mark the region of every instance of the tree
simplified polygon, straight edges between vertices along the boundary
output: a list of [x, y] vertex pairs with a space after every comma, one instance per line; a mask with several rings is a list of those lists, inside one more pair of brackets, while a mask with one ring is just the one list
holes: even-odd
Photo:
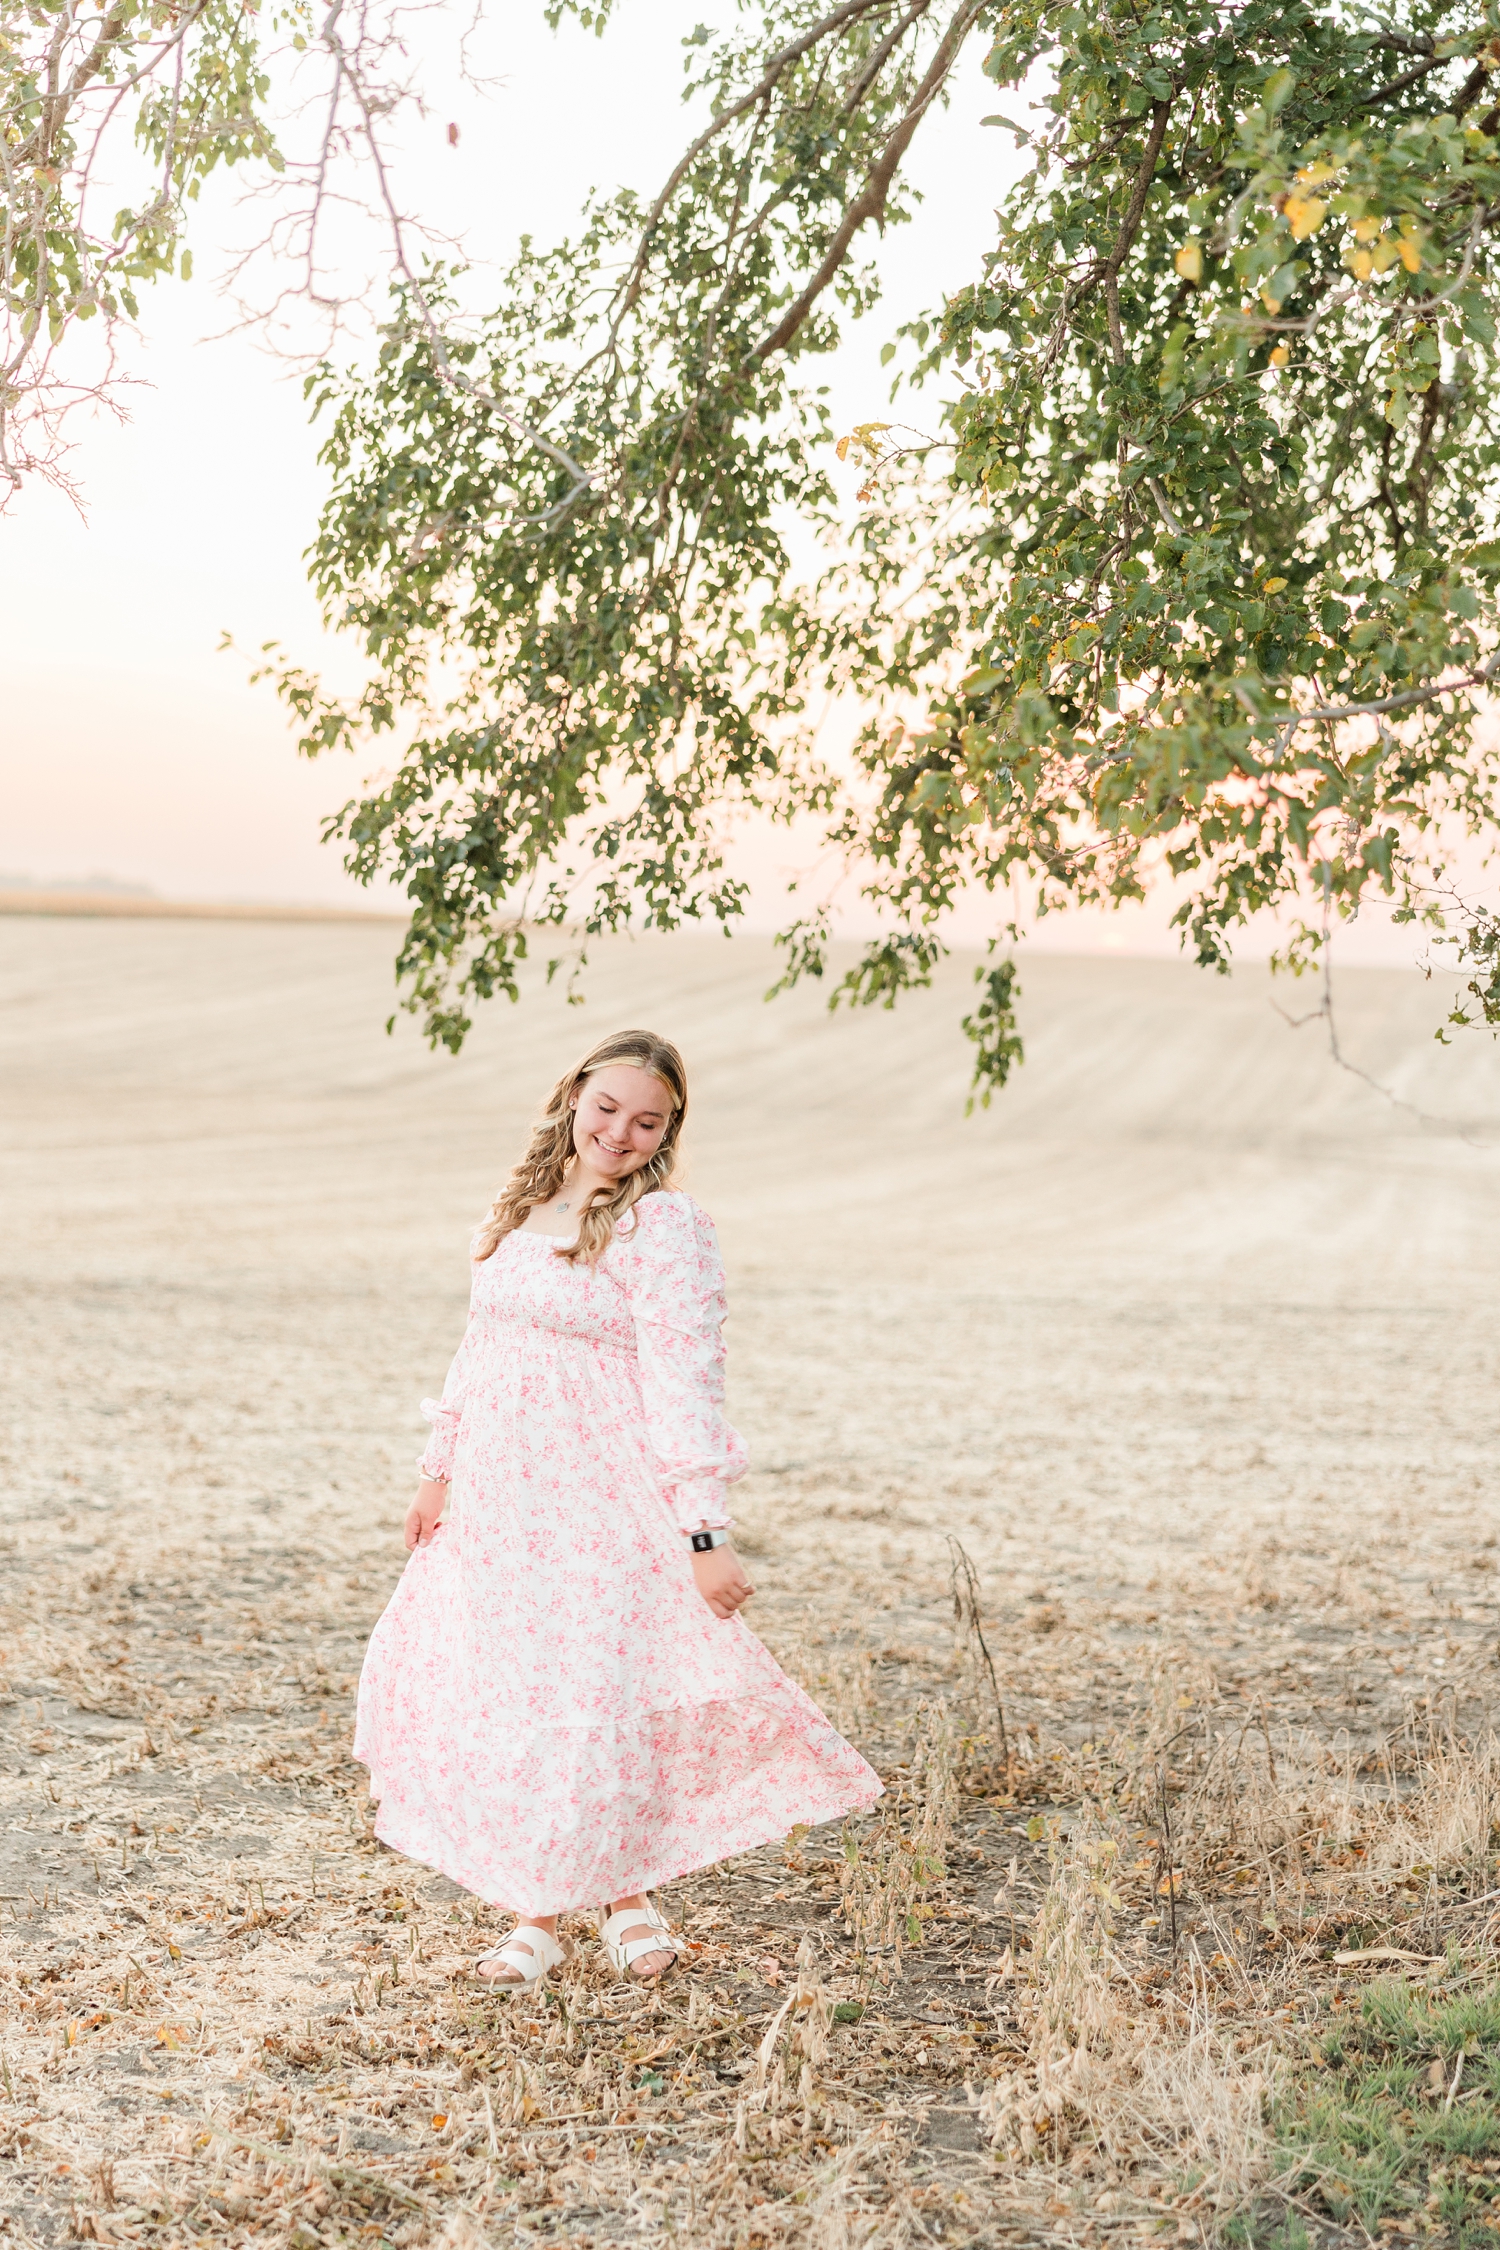
[[[144, 286], [164, 277], [192, 274], [187, 212], [220, 167], [236, 167], [276, 193], [261, 249], [274, 269], [273, 301], [299, 296], [336, 332], [348, 292], [320, 254], [320, 226], [335, 179], [343, 202], [364, 200], [378, 211], [396, 272], [407, 272], [405, 230], [376, 128], [413, 96], [404, 70], [402, 0], [340, 0], [317, 12], [308, 0], [287, 0], [266, 10], [255, 0], [0, 0], [0, 508], [35, 475], [72, 489], [65, 427], [70, 411], [84, 402], [122, 411], [121, 324], [137, 320]], [[277, 132], [313, 94], [318, 125], [303, 159], [287, 159]], [[292, 83], [299, 66], [312, 82]]]
[[[197, 6], [171, 10], [150, 0], [101, 0], [92, 8], [70, 0], [0, 0], [0, 164], [3, 168], [4, 233], [0, 272], [0, 475], [11, 496], [28, 473], [57, 472], [63, 417], [80, 396], [110, 394], [114, 324], [136, 316], [141, 285], [192, 263], [180, 240], [182, 208], [217, 165], [272, 156], [256, 15], [237, 0], [200, 0]], [[82, 382], [61, 362], [60, 349], [78, 324], [97, 319], [105, 333], [102, 360]], [[135, 194], [104, 221], [94, 207], [121, 184], [96, 177], [123, 139], [136, 158]]]
[[[1278, 0], [996, 6], [956, 0], [762, 0], [746, 32], [695, 34], [692, 84], [711, 114], [649, 207], [629, 195], [592, 205], [577, 239], [545, 254], [526, 244], [494, 309], [467, 316], [453, 271], [399, 288], [375, 367], [317, 377], [332, 486], [312, 564], [330, 619], [360, 636], [373, 661], [363, 696], [342, 702], [275, 657], [308, 754], [402, 729], [394, 772], [331, 823], [362, 877], [390, 869], [414, 902], [399, 972], [433, 1039], [461, 1043], [470, 997], [514, 989], [528, 922], [602, 930], [740, 910], [723, 862], [724, 822], [740, 807], [821, 812], [886, 921], [833, 998], [885, 1002], [930, 976], [959, 889], [1029, 890], [1041, 910], [1138, 898], [1160, 869], [1183, 887], [1178, 919], [1200, 963], [1225, 969], [1234, 931], [1263, 907], [1292, 911], [1284, 959], [1300, 968], [1369, 896], [1456, 938], [1474, 967], [1461, 1021], [1500, 1023], [1498, 926], [1455, 891], [1455, 840], [1493, 834], [1496, 745], [1478, 723], [1499, 657], [1494, 230], [1500, 215], [1500, 20], [1470, 0], [1417, 0], [1386, 17]], [[997, 86], [1032, 91], [1040, 126], [1010, 125], [1027, 158], [984, 267], [906, 336], [911, 380], [939, 389], [926, 435], [872, 420], [840, 444], [867, 466], [857, 521], [841, 521], [816, 358], [877, 294], [863, 229], [900, 221], [904, 153], [976, 33]], [[993, 962], [968, 1022], [983, 1099], [1017, 1058], [1013, 963]], [[820, 764], [807, 711], [828, 686], [861, 696], [869, 710], [852, 772]], [[827, 921], [816, 908], [785, 933], [788, 979], [826, 971]], [[793, 517], [830, 543], [828, 568], [804, 583], [784, 544]]]

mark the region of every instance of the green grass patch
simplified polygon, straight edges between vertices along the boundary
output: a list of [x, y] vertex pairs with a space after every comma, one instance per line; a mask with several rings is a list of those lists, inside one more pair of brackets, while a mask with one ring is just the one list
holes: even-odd
[[1424, 2238], [1440, 2233], [1462, 2250], [1496, 2250], [1500, 2240], [1500, 1981], [1457, 1990], [1463, 1971], [1455, 1962], [1448, 1979], [1433, 1985], [1390, 1978], [1370, 1985], [1356, 2012], [1327, 2031], [1320, 2042], [1317, 2064], [1301, 2073], [1278, 2106], [1274, 2122], [1298, 2199], [1345, 2225], [1354, 2222], [1374, 2235], [1384, 2219], [1388, 2236], [1414, 2222]]

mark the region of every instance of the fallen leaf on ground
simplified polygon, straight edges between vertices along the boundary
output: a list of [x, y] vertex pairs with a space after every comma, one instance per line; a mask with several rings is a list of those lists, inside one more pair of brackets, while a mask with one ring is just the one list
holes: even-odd
[[1377, 1961], [1402, 1961], [1419, 1965], [1432, 1965], [1443, 1957], [1421, 1955], [1388, 1946], [1337, 1951], [1332, 1956], [1333, 1963], [1340, 1965], [1352, 1965]]

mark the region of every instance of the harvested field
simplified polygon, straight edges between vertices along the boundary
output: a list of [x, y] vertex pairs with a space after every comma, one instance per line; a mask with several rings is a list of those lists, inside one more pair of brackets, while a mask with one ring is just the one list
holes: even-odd
[[[606, 950], [580, 1016], [552, 989], [488, 1014], [458, 1062], [382, 1034], [392, 933], [375, 926], [11, 917], [0, 924], [7, 1403], [0, 1868], [0, 2229], [21, 2242], [790, 2246], [1188, 2241], [1493, 2243], [1500, 2218], [1497, 1665], [1500, 1059], [1487, 1043], [1434, 1047], [1444, 996], [1414, 976], [1352, 971], [1339, 985], [1343, 1049], [1407, 1107], [1331, 1064], [1320, 1024], [1288, 1028], [1258, 971], [1218, 984], [1175, 964], [1033, 957], [1023, 973], [1028, 1065], [988, 1114], [963, 1119], [965, 966], [893, 1016], [828, 1019], [814, 992], [762, 1007], [770, 949], [690, 937]], [[759, 1590], [750, 1620], [889, 1778], [877, 1812], [676, 1885], [665, 1901], [694, 1944], [687, 1971], [658, 1994], [610, 1985], [589, 1948], [535, 2006], [464, 1980], [497, 1917], [373, 1843], [349, 1714], [363, 1639], [396, 1577], [421, 1395], [438, 1384], [464, 1317], [467, 1238], [542, 1091], [585, 1038], [636, 1021], [678, 1038], [695, 1073], [688, 1184], [717, 1216], [731, 1270], [731, 1405], [752, 1449], [738, 1510]]]

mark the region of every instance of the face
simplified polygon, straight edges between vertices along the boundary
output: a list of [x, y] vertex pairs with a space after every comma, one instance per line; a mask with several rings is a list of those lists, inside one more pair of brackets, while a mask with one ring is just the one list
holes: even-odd
[[634, 1065], [619, 1063], [607, 1065], [590, 1075], [574, 1099], [573, 1148], [586, 1166], [606, 1180], [619, 1180], [640, 1169], [657, 1152], [672, 1117], [671, 1096], [662, 1081], [653, 1074]]

